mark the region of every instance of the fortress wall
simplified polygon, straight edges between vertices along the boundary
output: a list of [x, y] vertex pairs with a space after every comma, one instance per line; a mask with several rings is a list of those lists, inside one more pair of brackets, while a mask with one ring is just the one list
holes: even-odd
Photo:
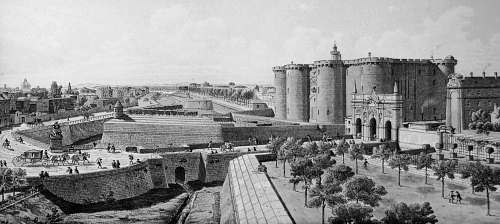
[[[61, 130], [63, 137], [63, 145], [70, 145], [77, 141], [93, 136], [98, 135], [103, 133], [103, 123], [109, 119], [101, 119], [103, 120], [98, 120], [80, 123], [69, 125], [66, 123], [61, 123]], [[49, 145], [50, 141], [49, 135], [51, 134], [53, 129], [51, 125], [40, 127], [36, 127], [32, 129], [21, 130], [16, 133], [17, 135], [21, 135], [26, 141], [31, 143], [30, 139], [35, 140], [31, 142], [38, 142], [43, 143]]]
[[238, 111], [232, 112], [232, 114], [238, 114], [251, 115], [256, 116], [271, 117], [275, 117], [275, 113], [274, 112], [271, 108], [267, 108], [267, 109], [254, 110]]
[[[255, 137], [261, 141], [268, 141], [271, 135], [278, 136], [287, 137], [304, 138], [309, 134], [312, 138], [319, 139], [324, 134], [318, 131], [318, 127], [315, 123], [310, 125], [300, 125], [278, 126], [267, 126], [245, 127], [222, 127], [222, 133], [224, 141], [239, 142], [247, 142], [250, 136]], [[328, 130], [324, 133], [331, 136], [342, 135], [345, 131], [345, 124], [339, 125], [322, 125]]]
[[[258, 153], [258, 155], [269, 155], [267, 154], [260, 154], [267, 151], [261, 151], [241, 152], [230, 152], [214, 154], [204, 154], [202, 158], [204, 162], [205, 167], [205, 171], [206, 177], [205, 175], [204, 183], [208, 183], [216, 181], [224, 181], [227, 174], [227, 168], [229, 165], [230, 161], [241, 156], [248, 154], [253, 154]], [[267, 158], [266, 156], [262, 158]]]
[[41, 181], [45, 188], [53, 194], [61, 198], [66, 201], [79, 204], [94, 203], [105, 200], [102, 196], [113, 192], [113, 198], [119, 200], [134, 197], [143, 194], [156, 187], [153, 183], [152, 174], [155, 176], [156, 171], [151, 172], [150, 163], [156, 164], [156, 160], [147, 160], [142, 163], [127, 167], [122, 168], [90, 173], [68, 175], [52, 176]]
[[432, 146], [439, 142], [439, 137], [436, 132], [437, 131], [428, 131], [416, 129], [400, 128], [399, 131], [399, 145], [402, 150], [409, 149], [413, 149], [422, 148], [422, 144], [429, 144]]
[[362, 93], [361, 85], [361, 81], [360, 83], [362, 71], [361, 66], [351, 66], [346, 69], [346, 116], [352, 116], [353, 111], [352, 108], [351, 103], [352, 97], [352, 93], [354, 90], [355, 82], [357, 89], [358, 93]]
[[186, 144], [205, 144], [210, 141], [217, 142], [222, 142], [222, 135], [220, 125], [214, 124], [195, 124], [183, 124], [181, 120], [179, 124], [159, 124], [151, 123], [147, 124], [143, 123], [125, 122], [108, 122], [104, 124], [104, 130], [102, 140], [105, 143], [111, 143], [121, 148], [128, 146], [134, 146], [153, 147], [157, 146], [162, 147], [168, 147], [170, 143], [175, 146]]
[[175, 183], [175, 169], [178, 167], [183, 167], [185, 170], [185, 181], [195, 181], [204, 179], [205, 172], [202, 158], [200, 153], [193, 152], [189, 153], [171, 153], [163, 155], [162, 154], [165, 173], [166, 184]]
[[317, 70], [317, 95], [316, 103], [317, 111], [311, 111], [317, 119], [316, 119], [318, 123], [327, 123], [340, 124], [344, 122], [346, 106], [345, 101], [345, 72], [343, 66], [340, 64], [330, 64], [324, 65], [324, 60], [314, 65], [318, 65]]

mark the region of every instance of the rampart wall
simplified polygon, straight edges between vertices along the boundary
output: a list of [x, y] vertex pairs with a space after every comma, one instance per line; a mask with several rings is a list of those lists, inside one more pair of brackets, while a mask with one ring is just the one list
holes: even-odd
[[[103, 133], [103, 123], [110, 119], [100, 119], [102, 120], [97, 120], [85, 122], [81, 122], [72, 124], [64, 123], [61, 124], [61, 129], [63, 137], [63, 145], [70, 145], [77, 141], [93, 136], [98, 135]], [[50, 145], [50, 140], [49, 135], [51, 134], [53, 129], [51, 125], [47, 125], [49, 126], [38, 127], [31, 129], [21, 130], [14, 133], [13, 132], [13, 136], [22, 136], [26, 141], [34, 144], [38, 146], [46, 146], [43, 144]]]
[[102, 142], [107, 143], [111, 143], [118, 147], [134, 146], [153, 147], [157, 146], [161, 147], [178, 146], [188, 144], [205, 144], [210, 141], [215, 142], [222, 142], [222, 134], [220, 125], [214, 124], [190, 124], [179, 119], [179, 123], [175, 124], [140, 123], [130, 122], [108, 122], [104, 124], [104, 128]]
[[45, 189], [64, 200], [70, 202], [81, 204], [95, 203], [105, 200], [105, 194], [117, 200], [134, 197], [143, 194], [156, 187], [166, 187], [165, 182], [161, 183], [163, 170], [156, 165], [162, 163], [162, 159], [149, 159], [142, 163], [127, 167], [97, 172], [68, 175], [52, 176], [41, 181]]
[[439, 137], [436, 131], [428, 131], [419, 129], [401, 128], [399, 130], [399, 145], [402, 150], [413, 149], [418, 149], [422, 147], [422, 144], [429, 144], [432, 146], [439, 142]]

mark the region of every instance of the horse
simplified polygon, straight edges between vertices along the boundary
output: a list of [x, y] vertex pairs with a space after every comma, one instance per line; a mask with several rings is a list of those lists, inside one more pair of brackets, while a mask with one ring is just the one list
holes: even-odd
[[10, 149], [10, 143], [6, 142], [3, 142], [2, 145], [2, 147], [6, 149]]
[[76, 154], [71, 156], [72, 164], [78, 163], [77, 164], [79, 165], [80, 156]]
[[64, 153], [61, 155], [53, 155], [50, 159], [53, 165], [56, 163], [59, 165], [59, 163], [63, 163], [61, 164], [64, 165], [66, 161], [69, 165], [69, 161], [68, 160], [70, 157], [68, 153]]

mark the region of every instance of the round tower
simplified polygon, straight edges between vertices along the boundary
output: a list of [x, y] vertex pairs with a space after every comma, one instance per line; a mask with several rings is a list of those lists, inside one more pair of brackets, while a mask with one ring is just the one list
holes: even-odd
[[284, 67], [286, 71], [286, 116], [288, 120], [303, 121], [305, 122], [309, 120], [309, 66], [306, 64], [289, 64]]
[[287, 109], [286, 100], [286, 71], [283, 66], [275, 66], [277, 67], [273, 67], [274, 77], [275, 96], [274, 97], [275, 117], [281, 119], [285, 119], [287, 118], [286, 113], [286, 107]]
[[[393, 88], [394, 78], [392, 74], [392, 63], [391, 59], [383, 58], [372, 57], [370, 58], [365, 58], [361, 63], [361, 79], [358, 86], [365, 90], [370, 90], [375, 86], [377, 90], [377, 93], [384, 94], [390, 94], [393, 92]], [[364, 92], [369, 94], [372, 92]]]
[[316, 91], [317, 95], [316, 100], [317, 110], [313, 112], [316, 113], [318, 123], [324, 123], [343, 124], [344, 120], [346, 107], [345, 100], [346, 98], [344, 69], [341, 60], [325, 60], [315, 62], [317, 81], [317, 87]]
[[454, 72], [455, 65], [457, 64], [457, 60], [451, 55], [448, 55], [442, 60], [438, 62], [437, 63], [439, 69], [444, 73], [445, 77], [447, 77]]
[[116, 104], [114, 106], [114, 118], [116, 118], [117, 119], [122, 117], [123, 115], [123, 108], [124, 108], [119, 99]]

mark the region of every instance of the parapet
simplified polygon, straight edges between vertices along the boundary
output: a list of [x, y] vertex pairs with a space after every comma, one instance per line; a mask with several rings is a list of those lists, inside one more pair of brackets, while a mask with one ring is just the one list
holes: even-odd
[[285, 70], [284, 66], [276, 66], [272, 68], [273, 72], [284, 72]]
[[334, 60], [321, 60], [319, 61], [315, 61], [314, 63], [314, 67], [329, 67], [338, 66], [343, 64], [342, 61]]
[[310, 69], [309, 64], [288, 64], [283, 67], [287, 70], [308, 70]]

